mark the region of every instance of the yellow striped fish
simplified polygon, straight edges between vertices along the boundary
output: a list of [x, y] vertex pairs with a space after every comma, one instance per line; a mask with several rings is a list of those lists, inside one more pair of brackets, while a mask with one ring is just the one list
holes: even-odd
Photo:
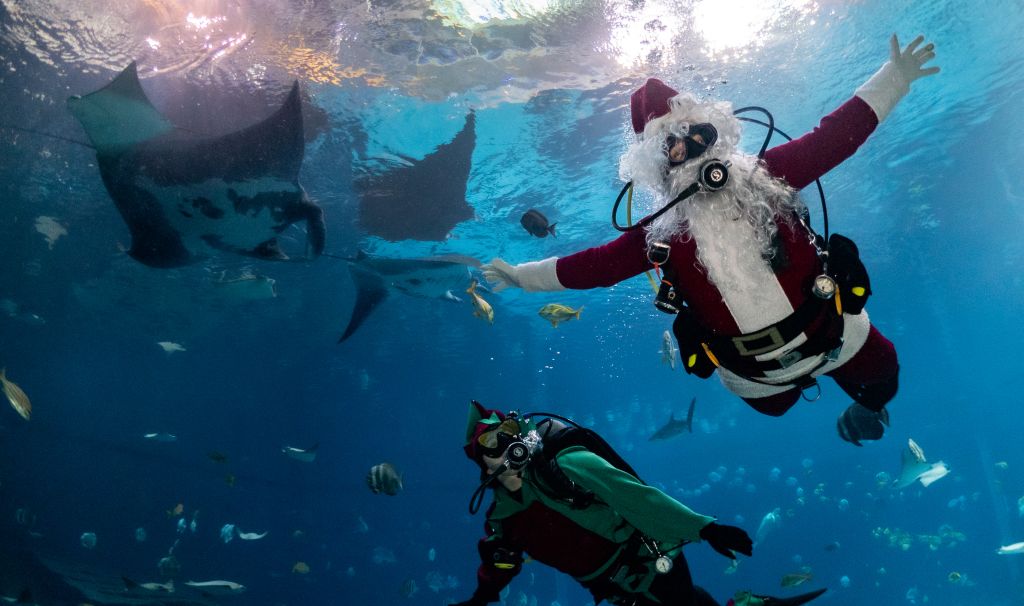
[[0, 383], [2, 383], [2, 388], [13, 409], [26, 420], [30, 420], [32, 408], [29, 398], [20, 387], [6, 378], [5, 368], [0, 369]]

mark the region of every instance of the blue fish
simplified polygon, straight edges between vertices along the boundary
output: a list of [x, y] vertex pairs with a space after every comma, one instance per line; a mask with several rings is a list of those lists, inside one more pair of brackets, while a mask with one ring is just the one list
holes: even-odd
[[200, 137], [177, 130], [151, 103], [141, 88], [134, 61], [106, 86], [90, 94], [68, 99], [69, 110], [80, 122], [95, 149], [101, 178], [130, 232], [129, 256], [146, 265], [163, 269], [192, 263], [213, 252], [225, 251], [267, 259], [287, 260], [275, 238], [295, 222], [306, 221], [308, 250], [315, 256], [323, 252], [326, 232], [322, 209], [310, 200], [297, 180], [304, 153], [301, 105], [297, 81], [282, 106], [269, 117], [249, 127], [218, 137]]

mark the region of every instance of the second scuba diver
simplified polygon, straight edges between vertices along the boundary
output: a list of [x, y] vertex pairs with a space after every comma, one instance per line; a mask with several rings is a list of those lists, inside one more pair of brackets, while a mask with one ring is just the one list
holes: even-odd
[[812, 399], [820, 375], [829, 375], [854, 401], [836, 421], [840, 438], [854, 444], [881, 437], [889, 418], [885, 406], [897, 392], [899, 368], [895, 348], [869, 321], [864, 305], [871, 291], [867, 275], [854, 242], [842, 236], [823, 237], [810, 230], [806, 207], [794, 194], [851, 156], [909, 91], [912, 81], [939, 71], [923, 65], [935, 57], [934, 46], [919, 37], [901, 51], [895, 34], [890, 41], [890, 59], [848, 100], [822, 120], [815, 130], [797, 139], [767, 150], [768, 138], [757, 156], [739, 151], [740, 123], [729, 102], [703, 102], [652, 78], [631, 96], [632, 125], [639, 138], [620, 159], [620, 175], [632, 181], [620, 193], [619, 201], [634, 183], [656, 195], [658, 211], [632, 227], [615, 226], [626, 233], [612, 242], [564, 257], [512, 265], [497, 257], [481, 269], [496, 291], [512, 285], [534, 292], [607, 287], [651, 269], [664, 273], [656, 303], [659, 309], [677, 314], [673, 328], [686, 371], [704, 379], [716, 372], [725, 387], [762, 413], [780, 417], [803, 396]]
[[[482, 606], [499, 600], [499, 594], [522, 569], [524, 554], [573, 577], [592, 594], [596, 603], [606, 600], [618, 606], [718, 606], [708, 592], [694, 585], [682, 549], [686, 543], [703, 541], [723, 556], [735, 559], [734, 552], [752, 555], [752, 542], [748, 534], [738, 527], [719, 524], [711, 517], [694, 512], [665, 493], [641, 481], [631, 467], [597, 434], [550, 413], [520, 415], [490, 410], [475, 401], [470, 404], [464, 451], [481, 469], [482, 483], [470, 502], [470, 513], [476, 513], [488, 488], [493, 489], [494, 500], [488, 510], [484, 537], [478, 544], [481, 561], [477, 574], [477, 587], [470, 599], [452, 606]], [[798, 596], [782, 598], [739, 592], [729, 606], [798, 606], [824, 593], [823, 589]]]

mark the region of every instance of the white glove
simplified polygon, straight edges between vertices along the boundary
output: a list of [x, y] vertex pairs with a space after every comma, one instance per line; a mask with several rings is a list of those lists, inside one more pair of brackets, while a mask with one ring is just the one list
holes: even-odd
[[918, 49], [919, 45], [924, 41], [924, 36], [918, 36], [901, 52], [897, 37], [894, 33], [890, 40], [890, 59], [866, 82], [856, 90], [855, 94], [866, 102], [875, 112], [879, 122], [883, 121], [899, 100], [909, 92], [910, 83], [922, 77], [938, 73], [941, 69], [936, 66], [926, 68], [922, 66], [935, 57], [934, 44], [929, 43]]
[[546, 291], [558, 291], [566, 289], [558, 280], [556, 270], [557, 257], [552, 257], [539, 261], [525, 263], [513, 266], [498, 257], [480, 268], [484, 278], [489, 284], [494, 292], [499, 292], [511, 286], [519, 287], [529, 292]]
[[500, 292], [511, 286], [519, 287], [520, 285], [517, 276], [517, 268], [509, 264], [500, 258], [495, 258], [488, 264], [481, 265], [481, 272], [493, 292]]

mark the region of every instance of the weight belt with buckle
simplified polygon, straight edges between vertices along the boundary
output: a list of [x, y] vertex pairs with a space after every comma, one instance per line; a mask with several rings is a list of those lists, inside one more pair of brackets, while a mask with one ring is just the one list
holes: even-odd
[[[764, 377], [766, 371], [782, 370], [806, 358], [828, 352], [840, 346], [842, 342], [842, 317], [835, 313], [832, 301], [809, 295], [798, 309], [779, 322], [761, 330], [732, 337], [716, 335], [708, 337], [708, 345], [723, 367], [741, 376], [750, 377]], [[757, 360], [756, 356], [774, 351], [795, 339], [819, 320], [817, 329], [808, 335], [805, 342], [777, 359]]]

